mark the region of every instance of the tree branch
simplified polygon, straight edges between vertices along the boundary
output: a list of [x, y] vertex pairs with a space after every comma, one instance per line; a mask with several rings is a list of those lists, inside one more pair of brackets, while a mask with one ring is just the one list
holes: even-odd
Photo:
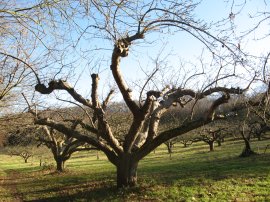
[[117, 156], [114, 151], [109, 148], [108, 146], [101, 142], [89, 136], [83, 135], [76, 131], [74, 131], [66, 127], [65, 125], [61, 124], [49, 119], [37, 119], [35, 122], [35, 124], [42, 125], [46, 125], [53, 128], [58, 131], [61, 132], [66, 135], [66, 136], [75, 138], [83, 142], [85, 142], [96, 147], [102, 151], [103, 151], [113, 164], [117, 165]]
[[39, 83], [35, 86], [35, 90], [41, 93], [42, 94], [49, 94], [53, 92], [55, 90], [64, 90], [68, 92], [75, 100], [82, 104], [91, 108], [92, 108], [92, 104], [88, 99], [84, 99], [81, 95], [76, 92], [74, 88], [70, 87], [68, 83], [64, 81], [60, 80], [56, 81], [54, 80], [50, 82], [49, 83], [47, 88], [44, 84]]

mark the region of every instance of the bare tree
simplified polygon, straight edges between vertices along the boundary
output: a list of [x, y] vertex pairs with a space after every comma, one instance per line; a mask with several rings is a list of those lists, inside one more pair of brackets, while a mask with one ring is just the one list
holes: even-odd
[[34, 155], [32, 151], [26, 148], [22, 149], [19, 149], [16, 147], [17, 148], [9, 149], [9, 153], [11, 157], [14, 156], [18, 156], [22, 158], [23, 158], [25, 163], [28, 163], [28, 159]]
[[[20, 127], [22, 128], [17, 128], [16, 125], [5, 131], [7, 132], [6, 136], [7, 136], [4, 143], [5, 149], [8, 154], [12, 156], [18, 156], [24, 159], [24, 162], [27, 163], [29, 158], [34, 156], [35, 154], [34, 148], [36, 144], [35, 138], [33, 134], [33, 130], [28, 128]], [[16, 129], [15, 131], [13, 130]]]
[[173, 148], [174, 146], [177, 142], [177, 140], [175, 139], [171, 139], [167, 141], [164, 143], [166, 145], [168, 152], [170, 156], [170, 160], [171, 158], [171, 156], [173, 152]]
[[250, 142], [252, 132], [252, 128], [249, 126], [244, 122], [240, 131], [240, 132], [245, 144], [245, 146], [241, 154], [240, 153], [240, 157], [248, 157], [252, 155], [257, 154], [251, 149]]
[[191, 145], [191, 143], [192, 145], [194, 141], [195, 140], [191, 139], [186, 138], [188, 139], [183, 138], [183, 139], [179, 141], [182, 145], [183, 143], [184, 148], [185, 148]]
[[[54, 22], [51, 15], [47, 10], [56, 5], [58, 1], [34, 1], [28, 2], [24, 1], [12, 0], [8, 1], [0, 0], [0, 49], [0, 101], [1, 115], [15, 111], [14, 105], [20, 105], [18, 101], [20, 99], [19, 92], [24, 91], [25, 93], [30, 89], [28, 88], [33, 82], [33, 77], [38, 65], [40, 69], [45, 65], [47, 65], [52, 61], [50, 58], [52, 52], [56, 53], [51, 47], [57, 48], [54, 41], [54, 46], [46, 41], [46, 35], [50, 32], [47, 26], [49, 21], [54, 24]], [[56, 34], [51, 34], [50, 37], [56, 36]]]
[[52, 129], [48, 129], [48, 127], [44, 126], [42, 127], [43, 133], [44, 134], [39, 134], [37, 137], [39, 142], [38, 146], [43, 145], [50, 149], [53, 155], [54, 159], [56, 163], [56, 167], [57, 171], [62, 172], [63, 172], [65, 167], [65, 163], [71, 156], [74, 152], [83, 151], [95, 150], [97, 149], [86, 145], [85, 142], [82, 142], [71, 137], [68, 137], [60, 134], [56, 134], [58, 133]]
[[[270, 94], [270, 82], [269, 67], [269, 63], [270, 52], [265, 57], [263, 57], [262, 64], [262, 68], [260, 72], [261, 73], [259, 79], [258, 79], [262, 85], [263, 90], [259, 93], [257, 93], [252, 97], [245, 102], [244, 105], [246, 108], [247, 113], [246, 118], [241, 131], [242, 136], [245, 142], [245, 148], [240, 156], [248, 156], [254, 154], [250, 147], [249, 141], [252, 135], [256, 135], [260, 140], [262, 134], [270, 130], [270, 110], [269, 106]], [[247, 133], [247, 135], [244, 134]]]
[[202, 141], [208, 144], [209, 145], [209, 149], [210, 151], [214, 151], [214, 142], [218, 141], [218, 140], [223, 138], [222, 131], [223, 133], [224, 128], [213, 129], [211, 128], [205, 128], [201, 131], [200, 132], [200, 137], [197, 138], [197, 139]]
[[[128, 130], [121, 139], [115, 135], [108, 119], [108, 104], [114, 91], [110, 92], [103, 102], [98, 97], [99, 75], [95, 73], [91, 75], [92, 80], [91, 99], [82, 96], [65, 79], [54, 79], [46, 83], [38, 79], [35, 90], [42, 94], [50, 94], [56, 91], [65, 91], [78, 103], [93, 110], [93, 114], [88, 121], [80, 123], [83, 129], [88, 132], [83, 133], [68, 126], [62, 122], [48, 118], [36, 117], [35, 123], [39, 125], [45, 125], [79, 141], [88, 143], [105, 153], [111, 163], [117, 167], [117, 187], [134, 186], [137, 182], [137, 169], [139, 161], [164, 142], [207, 124], [219, 118], [215, 113], [216, 109], [230, 99], [230, 94], [243, 94], [246, 89], [230, 87], [225, 87], [219, 82], [236, 75], [227, 73], [223, 75], [223, 66], [219, 67], [215, 78], [209, 78], [208, 84], [199, 89], [190, 89], [184, 85], [177, 87], [168, 85], [142, 92], [143, 98], [138, 102], [132, 95], [132, 89], [126, 82], [120, 67], [121, 59], [128, 57], [131, 46], [136, 48], [136, 42], [144, 40], [152, 33], [162, 32], [173, 33], [184, 32], [189, 34], [204, 44], [211, 53], [214, 59], [222, 60], [226, 59], [226, 66], [230, 66], [230, 60], [233, 70], [238, 65], [244, 65], [242, 57], [237, 45], [230, 43], [226, 38], [221, 38], [210, 33], [210, 27], [200, 20], [196, 20], [194, 16], [194, 10], [198, 4], [188, 1], [153, 1], [149, 2], [139, 1], [102, 2], [90, 1], [89, 14], [92, 20], [90, 25], [82, 32], [82, 36], [91, 30], [90, 36], [94, 32], [96, 37], [108, 38], [114, 45], [111, 57], [110, 67], [113, 78], [122, 97], [132, 116], [132, 120]], [[198, 117], [193, 114], [194, 107], [190, 107], [189, 115], [178, 125], [159, 132], [160, 119], [172, 106], [179, 105], [183, 108], [192, 100], [195, 107], [200, 100], [208, 98], [208, 104]], [[225, 51], [222, 56], [216, 47], [223, 47]], [[185, 83], [197, 76], [195, 74], [187, 79]], [[152, 78], [151, 74], [146, 83]]]

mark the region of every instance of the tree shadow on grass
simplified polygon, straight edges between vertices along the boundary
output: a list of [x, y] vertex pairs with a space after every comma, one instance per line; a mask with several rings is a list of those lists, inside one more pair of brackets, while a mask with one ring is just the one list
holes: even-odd
[[194, 184], [203, 184], [205, 180], [216, 181], [220, 181], [231, 178], [235, 180], [239, 179], [241, 181], [241, 177], [259, 177], [264, 178], [270, 170], [270, 154], [265, 154], [243, 159], [236, 156], [219, 159], [204, 159], [199, 160], [195, 158], [188, 161], [175, 160], [169, 163], [152, 164], [148, 166], [144, 165], [150, 163], [146, 160], [138, 172], [139, 183], [137, 188], [116, 190], [115, 173], [109, 172], [100, 173], [96, 177], [94, 173], [89, 174], [79, 173], [71, 173], [58, 174], [52, 173], [44, 175], [40, 178], [20, 180], [17, 184], [17, 186], [30, 187], [24, 190], [22, 194], [27, 196], [28, 201], [117, 201], [133, 201], [144, 200], [144, 193], [145, 193], [159, 185], [169, 187], [174, 184], [179, 184], [179, 186], [194, 186]]
[[[126, 189], [117, 189], [115, 182], [109, 181], [111, 182], [93, 182], [82, 184], [72, 185], [74, 186], [68, 185], [64, 187], [60, 187], [53, 189], [46, 189], [29, 193], [30, 194], [34, 194], [39, 197], [33, 200], [28, 201], [53, 201], [57, 202], [62, 201], [133, 201], [131, 197], [136, 195], [136, 201], [139, 200], [140, 194], [143, 193], [143, 188], [137, 187]], [[49, 193], [53, 194], [50, 196], [47, 194]]]
[[258, 155], [249, 157], [244, 159], [237, 156], [218, 159], [200, 160], [196, 159], [188, 161], [183, 161], [179, 160], [179, 162], [175, 161], [171, 163], [167, 164], [154, 164], [148, 167], [142, 168], [139, 177], [144, 179], [144, 181], [151, 180], [155, 179], [156, 182], [162, 184], [167, 183], [171, 184], [180, 179], [185, 180], [193, 177], [197, 177], [201, 176], [212, 180], [216, 180], [233, 177], [236, 178], [246, 175], [247, 176], [268, 175], [267, 174], [270, 170], [270, 154], [263, 155]]

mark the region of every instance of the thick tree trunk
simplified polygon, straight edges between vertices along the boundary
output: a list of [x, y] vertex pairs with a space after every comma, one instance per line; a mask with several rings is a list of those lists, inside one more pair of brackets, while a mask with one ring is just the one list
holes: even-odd
[[57, 171], [62, 172], [64, 171], [64, 165], [65, 161], [60, 158], [59, 158], [56, 160], [57, 168], [56, 167]]
[[130, 155], [125, 154], [122, 157], [119, 161], [119, 162], [117, 166], [117, 187], [119, 188], [128, 187], [132, 187], [136, 185], [137, 183], [137, 171], [138, 161], [133, 161], [135, 160], [131, 159]]

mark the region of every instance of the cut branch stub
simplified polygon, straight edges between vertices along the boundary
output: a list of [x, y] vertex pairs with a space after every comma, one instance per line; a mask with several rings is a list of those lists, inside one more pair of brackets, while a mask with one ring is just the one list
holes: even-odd
[[158, 98], [162, 96], [162, 93], [158, 91], [148, 91], [147, 93], [147, 97], [154, 96], [156, 98]]
[[91, 98], [92, 96], [93, 107], [95, 108], [99, 108], [100, 106], [98, 99], [97, 88], [98, 90], [98, 83], [99, 79], [98, 74], [93, 74], [91, 75], [92, 81], [92, 93]]
[[230, 94], [226, 92], [227, 93], [224, 93], [221, 97], [214, 101], [209, 110], [208, 111], [208, 115], [207, 113], [206, 119], [208, 119], [213, 120], [214, 118], [216, 108], [222, 104], [227, 103], [230, 98]]
[[35, 86], [35, 90], [41, 93], [42, 94], [50, 94], [53, 90], [52, 89], [48, 89], [44, 84], [38, 84]]
[[125, 57], [128, 56], [130, 42], [128, 42], [125, 40], [120, 40], [115, 44], [115, 48], [117, 52], [121, 57]]

